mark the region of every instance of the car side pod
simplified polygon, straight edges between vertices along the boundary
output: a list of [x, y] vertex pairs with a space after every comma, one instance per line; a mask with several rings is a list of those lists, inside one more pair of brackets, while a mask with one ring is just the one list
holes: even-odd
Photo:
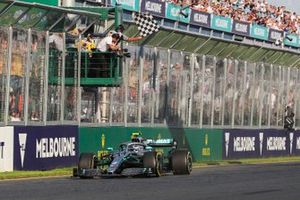
[[176, 175], [188, 175], [191, 173], [192, 169], [192, 158], [191, 153], [187, 150], [182, 149], [178, 149], [177, 151], [176, 149], [171, 158], [173, 174]]

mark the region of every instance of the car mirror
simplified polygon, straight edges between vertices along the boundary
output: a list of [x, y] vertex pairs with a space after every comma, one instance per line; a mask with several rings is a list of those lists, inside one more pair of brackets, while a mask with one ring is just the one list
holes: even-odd
[[108, 147], [107, 150], [108, 151], [113, 151], [113, 148], [112, 147]]

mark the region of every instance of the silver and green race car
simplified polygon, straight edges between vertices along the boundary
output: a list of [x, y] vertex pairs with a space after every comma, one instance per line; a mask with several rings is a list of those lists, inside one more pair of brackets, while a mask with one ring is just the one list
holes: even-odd
[[[73, 169], [73, 176], [83, 178], [101, 177], [120, 176], [136, 176], [140, 175], [147, 176], [156, 176], [158, 177], [171, 172], [178, 175], [189, 175], [192, 170], [192, 157], [190, 152], [185, 149], [178, 149], [176, 141], [172, 139], [146, 140], [140, 137], [134, 137], [131, 141], [127, 142], [121, 143], [117, 151], [112, 151], [99, 157], [92, 153], [81, 153], [78, 164], [78, 167]], [[164, 154], [165, 150], [161, 149], [167, 149], [168, 154]]]

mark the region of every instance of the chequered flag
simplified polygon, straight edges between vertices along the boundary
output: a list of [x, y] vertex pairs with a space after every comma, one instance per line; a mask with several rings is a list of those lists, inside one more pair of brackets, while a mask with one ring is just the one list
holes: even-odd
[[133, 18], [135, 22], [138, 27], [139, 33], [140, 36], [145, 37], [154, 33], [158, 31], [159, 29], [159, 25], [158, 25], [156, 20], [154, 20], [152, 15], [147, 13], [143, 14], [139, 13], [134, 13], [134, 14]]

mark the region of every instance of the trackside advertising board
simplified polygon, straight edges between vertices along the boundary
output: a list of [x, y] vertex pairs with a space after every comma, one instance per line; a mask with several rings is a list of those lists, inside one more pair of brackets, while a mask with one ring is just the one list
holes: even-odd
[[261, 26], [254, 24], [252, 24], [252, 26], [250, 36], [257, 39], [264, 40], [268, 40], [269, 36], [269, 29], [266, 27]]
[[120, 143], [123, 142], [127, 141], [131, 138], [126, 134], [126, 129], [123, 127], [81, 127], [79, 128], [80, 148], [80, 153], [87, 152], [95, 153], [99, 155], [106, 152], [108, 147], [109, 148], [117, 149]]
[[165, 15], [166, 3], [160, 0], [142, 0], [141, 3], [141, 12], [144, 13], [148, 12], [149, 13], [155, 16], [164, 17]]
[[196, 25], [207, 27], [210, 27], [211, 21], [211, 15], [208, 13], [198, 11], [194, 10], [191, 10], [191, 12], [190, 23]]
[[[207, 160], [222, 160], [222, 139], [223, 134], [222, 130], [208, 129], [193, 129], [173, 128], [169, 128], [133, 127], [80, 127], [79, 131], [80, 145], [80, 153], [87, 152], [92, 152], [100, 155], [107, 152], [107, 148], [111, 146], [114, 150], [118, 149], [119, 144], [130, 140], [132, 134], [140, 133], [144, 138], [156, 140], [161, 139], [170, 139], [172, 138], [176, 140], [179, 148], [185, 148], [190, 150], [192, 154], [194, 161]], [[165, 149], [161, 148], [157, 149], [165, 153]]]
[[73, 166], [77, 164], [78, 158], [78, 150], [79, 146], [78, 135], [78, 126], [33, 126], [14, 126], [14, 170], [46, 170], [60, 167], [64, 167]]
[[38, 3], [54, 6], [58, 6], [58, 0], [46, 0], [48, 1], [42, 0], [19, 0], [21, 1], [33, 3]]
[[232, 19], [230, 18], [228, 18], [220, 16], [214, 15], [211, 22], [211, 26], [213, 29], [227, 32], [231, 32], [232, 26]]
[[187, 144], [193, 156], [194, 161], [205, 161], [222, 160], [222, 135], [223, 133], [221, 129], [185, 129], [185, 133], [187, 140]]
[[127, 10], [134, 11], [139, 11], [140, 9], [140, 1], [138, 0], [111, 0], [111, 2], [112, 6], [121, 5], [121, 7]]
[[[239, 21], [234, 20], [231, 18], [215, 15], [209, 13], [203, 12], [193, 9], [188, 6], [182, 6], [170, 3], [172, 1], [154, 0], [108, 0], [108, 4], [113, 6], [120, 5], [123, 9], [131, 11], [145, 13], [149, 13], [157, 17], [165, 18], [170, 20], [182, 22], [191, 24], [197, 26], [210, 28], [212, 29], [230, 33], [234, 33], [239, 35], [246, 36], [265, 41], [269, 41], [274, 42], [282, 37], [284, 34], [283, 32], [263, 26], [258, 25], [254, 23], [250, 24], [245, 22]], [[286, 46], [300, 47], [300, 37], [297, 35], [288, 35], [288, 40], [285, 36], [284, 43]], [[35, 1], [39, 2], [43, 0], [25, 0], [30, 2]], [[55, 5], [56, 0], [52, 0]], [[45, 3], [52, 5], [51, 0], [50, 3]]]
[[300, 37], [298, 35], [292, 34], [290, 34], [286, 36], [284, 40], [284, 44], [290, 46], [296, 47], [300, 47]]
[[181, 6], [169, 3], [168, 3], [166, 7], [166, 15], [165, 17], [169, 19], [182, 22], [189, 23], [190, 19], [190, 17], [191, 9], [189, 8], [182, 9]]
[[232, 32], [240, 35], [249, 36], [250, 34], [250, 24], [245, 22], [233, 20], [232, 31]]
[[223, 130], [223, 159], [237, 159], [242, 158], [265, 157], [287, 156], [292, 155], [300, 155], [300, 131], [292, 132], [286, 132], [285, 130], [269, 129], [254, 130], [234, 129]]
[[0, 172], [11, 171], [13, 171], [13, 144], [14, 136], [13, 127], [0, 127]]

